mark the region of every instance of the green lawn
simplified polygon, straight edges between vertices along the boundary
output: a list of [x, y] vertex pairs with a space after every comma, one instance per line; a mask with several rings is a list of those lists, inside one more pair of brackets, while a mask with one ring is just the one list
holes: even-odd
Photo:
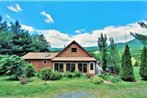
[[[55, 81], [47, 81], [47, 85], [44, 85], [44, 81], [41, 80], [35, 77], [31, 79], [34, 81], [32, 82], [27, 83], [29, 84], [21, 85], [19, 81], [11, 81], [7, 79], [10, 77], [5, 76], [1, 76], [0, 79], [0, 97], [13, 98], [13, 97], [18, 98], [25, 98], [29, 97], [40, 98], [53, 98], [57, 95], [64, 93], [77, 92], [88, 92], [95, 96], [99, 98], [147, 98], [147, 81], [142, 81], [139, 75], [138, 74], [138, 67], [135, 67], [134, 70], [135, 76], [137, 80], [137, 82], [121, 82], [109, 84], [104, 84], [96, 85], [90, 82], [90, 80], [86, 78], [82, 78], [78, 79], [74, 78], [75, 79], [69, 79], [65, 78], [61, 80]], [[84, 98], [86, 97], [81, 97]]]

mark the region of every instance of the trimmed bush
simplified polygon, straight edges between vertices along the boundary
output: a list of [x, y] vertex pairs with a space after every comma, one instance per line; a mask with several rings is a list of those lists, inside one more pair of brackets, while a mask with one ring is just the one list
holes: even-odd
[[64, 73], [64, 76], [68, 78], [73, 78], [73, 74], [72, 73], [67, 71], [67, 72]]
[[32, 65], [30, 64], [26, 64], [25, 69], [25, 73], [28, 78], [29, 78], [35, 75], [35, 71]]
[[62, 75], [60, 73], [56, 72], [52, 72], [49, 78], [51, 79], [49, 80], [58, 80], [62, 78]]
[[99, 84], [103, 83], [103, 79], [99, 77], [94, 77], [90, 78], [92, 83], [97, 84]]
[[75, 71], [73, 74], [73, 77], [81, 77], [82, 75], [79, 71]]
[[41, 79], [46, 81], [49, 80], [52, 73], [52, 70], [49, 68], [44, 68], [40, 70], [40, 77]]

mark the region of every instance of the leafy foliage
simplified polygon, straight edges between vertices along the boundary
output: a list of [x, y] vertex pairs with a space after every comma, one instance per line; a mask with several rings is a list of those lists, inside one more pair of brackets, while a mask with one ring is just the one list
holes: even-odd
[[107, 38], [106, 34], [101, 33], [100, 37], [98, 37], [98, 43], [99, 49], [102, 55], [102, 57], [101, 62], [103, 70], [106, 70], [107, 64], [107, 53], [108, 47], [107, 42]]
[[30, 64], [25, 64], [25, 72], [24, 72], [28, 78], [34, 76], [35, 75], [35, 71], [32, 65]]
[[52, 70], [49, 68], [44, 68], [40, 70], [40, 75], [41, 79], [46, 81], [49, 80], [52, 73]]
[[38, 34], [30, 35], [28, 31], [22, 29], [20, 23], [17, 21], [13, 23], [11, 21], [10, 26], [6, 25], [8, 24], [7, 22], [2, 20], [2, 17], [0, 17], [0, 54], [8, 54], [10, 55], [15, 54], [21, 56], [31, 51], [32, 52], [43, 52], [48, 51], [48, 47], [50, 47], [49, 43], [47, 42], [45, 38], [42, 34]]
[[103, 79], [99, 77], [94, 77], [90, 78], [92, 83], [97, 84], [99, 84], [103, 83]]
[[137, 60], [134, 64], [135, 67], [139, 66], [139, 62]]
[[10, 56], [6, 55], [5, 57], [4, 55], [0, 61], [0, 71], [5, 73], [6, 74], [10, 76], [10, 79], [19, 79], [23, 73], [24, 71], [25, 62], [19, 57], [15, 55]]
[[64, 76], [68, 78], [73, 78], [73, 73], [67, 71], [67, 72], [64, 73]]
[[59, 80], [63, 77], [62, 76], [60, 73], [56, 72], [52, 72], [50, 78], [48, 79], [53, 80]]
[[81, 77], [82, 75], [83, 74], [79, 71], [74, 71], [73, 76], [76, 77]]
[[135, 79], [133, 71], [133, 68], [131, 60], [131, 54], [129, 48], [130, 47], [126, 44], [124, 52], [122, 56], [122, 60], [121, 69], [120, 76], [122, 80], [127, 81], [134, 81]]
[[120, 64], [121, 66], [120, 62], [121, 62], [119, 54], [115, 43], [114, 42], [113, 38], [111, 38], [113, 37], [109, 38], [110, 42], [109, 48], [108, 59], [109, 66], [110, 64], [112, 68], [113, 68], [112, 73], [117, 74], [119, 74], [120, 68]]
[[140, 71], [141, 72], [139, 72], [141, 77], [145, 80], [147, 80], [147, 49], [145, 45], [142, 51], [141, 58]]

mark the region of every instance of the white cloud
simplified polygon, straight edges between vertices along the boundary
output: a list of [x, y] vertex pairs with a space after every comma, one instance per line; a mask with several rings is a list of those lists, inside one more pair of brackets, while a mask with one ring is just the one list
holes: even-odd
[[29, 30], [27, 31], [32, 32], [36, 30], [36, 29], [31, 26], [23, 25], [21, 25], [21, 28], [25, 30]]
[[16, 4], [16, 9], [19, 11], [23, 10], [21, 9], [19, 4]]
[[38, 32], [42, 33], [42, 35], [43, 33], [46, 38], [48, 42], [50, 42], [52, 47], [62, 47], [62, 48], [66, 45], [71, 41], [71, 37], [70, 39], [69, 35], [63, 33], [56, 30], [38, 30]]
[[86, 32], [85, 29], [79, 29], [74, 32], [78, 34]]
[[22, 11], [22, 10], [19, 4], [14, 4], [16, 5], [11, 6], [13, 5], [7, 6], [8, 9], [14, 12], [18, 12], [17, 13], [21, 11]]
[[40, 33], [44, 35], [47, 41], [51, 43], [51, 47], [62, 47], [62, 48], [67, 45], [73, 40], [76, 40], [80, 45], [84, 47], [91, 46], [97, 46], [97, 42], [98, 38], [99, 37], [101, 33], [107, 34], [108, 39], [109, 37], [113, 37], [115, 42], [119, 43], [122, 42], [126, 42], [133, 39], [134, 38], [130, 35], [130, 31], [131, 32], [147, 35], [147, 29], [144, 29], [140, 27], [137, 23], [130, 23], [132, 24], [128, 24], [123, 26], [110, 26], [103, 28], [105, 29], [100, 29], [94, 30], [91, 32], [80, 33], [72, 36], [69, 35], [64, 32], [64, 33], [57, 30], [51, 29], [53, 30], [39, 30], [32, 27], [33, 26], [22, 25], [22, 28], [29, 31], [30, 32], [36, 32]]
[[109, 37], [113, 37], [115, 42], [119, 43], [122, 42], [126, 42], [133, 39], [133, 38], [130, 34], [130, 32], [136, 32], [140, 34], [146, 34], [147, 30], [142, 28], [136, 23], [132, 23], [127, 25], [121, 26], [110, 26], [106, 27], [103, 29], [94, 30], [91, 32], [84, 33], [80, 34], [77, 34], [73, 36], [69, 36], [69, 35], [56, 30], [37, 30], [37, 32], [40, 32], [45, 35], [46, 38], [48, 42], [50, 42], [52, 47], [64, 47], [62, 46], [66, 45], [73, 40], [75, 40], [81, 45], [85, 47], [90, 46], [97, 46], [97, 42], [98, 38], [99, 37], [101, 33], [107, 34], [108, 39]]
[[41, 12], [40, 13], [40, 14], [46, 17], [45, 22], [48, 23], [54, 23], [54, 22], [50, 14], [48, 14], [44, 11], [43, 11]]

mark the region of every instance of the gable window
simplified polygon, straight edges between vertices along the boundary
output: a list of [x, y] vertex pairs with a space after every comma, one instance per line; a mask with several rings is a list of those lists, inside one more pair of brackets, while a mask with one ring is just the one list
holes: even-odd
[[71, 52], [77, 52], [77, 48], [71, 48]]
[[42, 62], [45, 64], [48, 62], [45, 60]]
[[54, 68], [55, 71], [59, 72], [63, 72], [63, 63], [55, 63]]

